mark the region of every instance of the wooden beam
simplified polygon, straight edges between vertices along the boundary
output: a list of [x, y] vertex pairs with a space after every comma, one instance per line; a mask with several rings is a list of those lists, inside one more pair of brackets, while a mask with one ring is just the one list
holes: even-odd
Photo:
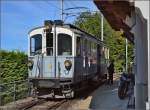
[[131, 32], [130, 31], [130, 27], [126, 24], [123, 22], [126, 18], [126, 16], [131, 16], [131, 13], [134, 9], [134, 2], [130, 2], [127, 0], [118, 1], [114, 0], [94, 0], [95, 3], [100, 10], [103, 14], [109, 23], [112, 27], [113, 28], [118, 31], [121, 29], [123, 29], [124, 33], [125, 31], [126, 38], [127, 36], [129, 40], [133, 40], [133, 37]]

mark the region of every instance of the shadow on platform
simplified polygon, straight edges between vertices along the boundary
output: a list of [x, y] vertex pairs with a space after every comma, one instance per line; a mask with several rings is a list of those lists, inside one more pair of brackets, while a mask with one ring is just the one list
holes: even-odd
[[91, 102], [89, 107], [93, 110], [93, 109], [104, 110], [127, 110], [127, 108], [128, 98], [124, 99], [125, 100], [120, 100], [118, 96], [118, 81], [114, 81], [114, 84], [110, 86], [111, 85], [108, 85], [104, 84], [104, 85], [99, 87], [96, 91], [95, 90], [93, 94], [92, 92], [92, 97]]

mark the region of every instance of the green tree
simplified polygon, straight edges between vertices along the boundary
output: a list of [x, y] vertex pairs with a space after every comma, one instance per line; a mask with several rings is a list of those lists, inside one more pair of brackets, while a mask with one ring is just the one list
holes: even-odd
[[[125, 38], [121, 35], [123, 34], [122, 32], [113, 30], [109, 24], [106, 20], [105, 18], [104, 20], [104, 43], [109, 47], [110, 51], [110, 59], [113, 59], [115, 62], [115, 70], [117, 71], [122, 70], [123, 66], [125, 66]], [[74, 23], [76, 26], [89, 33], [99, 38], [101, 37], [101, 17], [98, 13], [82, 12], [77, 18]], [[129, 46], [128, 57], [129, 62], [131, 62], [133, 57], [133, 45], [129, 42], [128, 48]]]

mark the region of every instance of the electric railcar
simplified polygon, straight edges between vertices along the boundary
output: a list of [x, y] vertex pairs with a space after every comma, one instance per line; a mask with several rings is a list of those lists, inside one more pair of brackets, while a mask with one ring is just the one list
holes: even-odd
[[28, 71], [29, 81], [32, 83], [34, 92], [39, 96], [49, 94], [53, 94], [53, 96], [58, 95], [62, 95], [70, 97], [74, 97], [74, 95], [75, 91], [85, 86], [86, 82], [90, 83], [90, 81], [97, 77], [101, 77], [105, 75], [106, 74], [107, 66], [107, 61], [109, 58], [109, 49], [97, 38], [70, 24], [63, 24], [62, 22], [56, 21], [53, 22], [49, 21], [45, 21], [44, 26], [35, 28], [30, 31], [29, 30], [28, 36], [29, 35], [28, 39], [29, 43], [28, 50], [28, 58], [29, 62], [28, 64], [29, 68]]

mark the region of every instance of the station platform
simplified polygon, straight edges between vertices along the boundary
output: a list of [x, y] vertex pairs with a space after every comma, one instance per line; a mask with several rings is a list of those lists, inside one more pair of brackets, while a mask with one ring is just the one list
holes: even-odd
[[105, 84], [101, 86], [97, 87], [99, 88], [97, 89], [86, 99], [82, 101], [80, 101], [79, 108], [80, 109], [96, 110], [134, 110], [135, 109], [129, 109], [129, 108], [127, 109], [128, 101], [129, 98], [128, 97], [123, 100], [119, 99], [118, 94], [118, 81], [119, 83], [118, 79], [116, 80], [115, 80], [113, 85], [109, 85]]
[[91, 102], [89, 106], [89, 108], [93, 110], [93, 109], [106, 110], [125, 110], [127, 109], [128, 99], [129, 98], [123, 99], [125, 100], [120, 100], [118, 96], [118, 81], [116, 80], [113, 85], [106, 85], [106, 84], [101, 86], [95, 91], [91, 94], [92, 97]]

